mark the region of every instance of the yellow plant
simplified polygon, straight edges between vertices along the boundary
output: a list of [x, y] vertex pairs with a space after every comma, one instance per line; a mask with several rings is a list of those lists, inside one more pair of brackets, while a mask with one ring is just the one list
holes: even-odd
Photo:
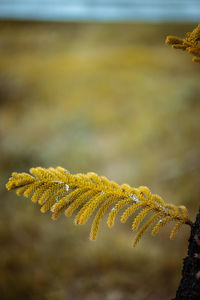
[[126, 222], [128, 218], [135, 214], [133, 220], [132, 229], [136, 231], [148, 214], [149, 214], [147, 221], [143, 223], [136, 236], [133, 242], [133, 248], [147, 229], [153, 226], [152, 235], [156, 234], [163, 226], [172, 221], [176, 222], [171, 232], [170, 237], [172, 239], [182, 224], [192, 224], [188, 216], [187, 209], [183, 206], [176, 206], [172, 204], [166, 204], [160, 196], [151, 193], [147, 187], [141, 186], [138, 188], [133, 188], [126, 184], [119, 185], [112, 181], [110, 181], [105, 177], [92, 173], [83, 174], [79, 173], [74, 175], [65, 169], [60, 167], [46, 169], [39, 167], [30, 169], [32, 175], [25, 173], [13, 173], [6, 186], [8, 190], [17, 189], [17, 195], [23, 195], [28, 198], [32, 195], [31, 200], [37, 202], [41, 205], [41, 212], [44, 213], [51, 209], [53, 220], [57, 219], [65, 210], [65, 216], [70, 216], [76, 210], [78, 210], [75, 219], [75, 224], [85, 224], [92, 214], [96, 211], [90, 234], [90, 239], [95, 240], [97, 235], [101, 220], [108, 209], [112, 207], [109, 213], [107, 221], [108, 226], [111, 227], [114, 225], [117, 214], [123, 209], [125, 209], [121, 216], [121, 222]]
[[191, 32], [189, 32], [187, 33], [185, 38], [183, 39], [180, 38], [175, 36], [167, 36], [166, 41], [166, 43], [172, 45], [172, 48], [176, 49], [180, 49], [185, 50], [194, 55], [193, 59], [191, 59], [195, 62], [200, 63], [200, 24]]

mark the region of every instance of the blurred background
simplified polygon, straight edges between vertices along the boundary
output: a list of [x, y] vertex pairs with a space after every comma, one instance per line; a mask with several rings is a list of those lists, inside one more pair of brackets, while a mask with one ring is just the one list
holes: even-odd
[[6, 191], [5, 185], [13, 171], [21, 172], [37, 166], [48, 167], [62, 166], [73, 173], [93, 171], [119, 183], [127, 183], [132, 186], [147, 185], [153, 192], [161, 195], [166, 202], [186, 205], [193, 220], [199, 208], [200, 182], [200, 101], [200, 65], [192, 63], [190, 54], [170, 49], [164, 42], [167, 35], [183, 36], [200, 22], [200, 1], [119, 0], [99, 1], [0, 0], [0, 176], [1, 180], [0, 189], [0, 299], [89, 300], [146, 300], [171, 299], [175, 294], [181, 276], [182, 260], [186, 255], [190, 228], [184, 226], [173, 242], [169, 240], [170, 226], [160, 232], [156, 238], [147, 233], [135, 249], [130, 248], [134, 234], [131, 230], [131, 221], [126, 224], [117, 223], [114, 228], [108, 230], [105, 217], [96, 242], [88, 241], [91, 221], [84, 226], [74, 226], [73, 219], [63, 216], [56, 222], [51, 221], [50, 214], [41, 214], [39, 208], [29, 200]]

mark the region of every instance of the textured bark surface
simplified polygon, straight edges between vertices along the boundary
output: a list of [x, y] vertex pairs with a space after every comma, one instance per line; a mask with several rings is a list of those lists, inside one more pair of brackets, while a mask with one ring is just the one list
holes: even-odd
[[200, 209], [195, 222], [192, 226], [191, 229], [191, 234], [189, 240], [188, 255], [184, 260], [184, 264], [182, 272], [182, 278], [179, 287], [177, 291], [176, 296], [173, 300], [200, 300]]

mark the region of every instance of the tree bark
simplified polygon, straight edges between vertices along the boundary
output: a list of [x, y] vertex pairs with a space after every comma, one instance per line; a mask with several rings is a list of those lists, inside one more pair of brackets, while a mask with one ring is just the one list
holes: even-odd
[[176, 293], [176, 297], [171, 300], [200, 300], [200, 209], [198, 215], [197, 213], [196, 221], [191, 226], [191, 234], [189, 240], [188, 252], [188, 256], [184, 259], [182, 274], [182, 279], [181, 279], [179, 287]]

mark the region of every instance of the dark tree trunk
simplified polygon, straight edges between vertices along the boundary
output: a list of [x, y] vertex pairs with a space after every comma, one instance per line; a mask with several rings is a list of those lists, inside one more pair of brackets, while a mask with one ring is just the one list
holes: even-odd
[[195, 222], [195, 223], [191, 225], [191, 234], [189, 239], [188, 256], [184, 259], [184, 263], [182, 273], [182, 278], [179, 287], [177, 291], [176, 296], [173, 300], [200, 300], [200, 209]]

